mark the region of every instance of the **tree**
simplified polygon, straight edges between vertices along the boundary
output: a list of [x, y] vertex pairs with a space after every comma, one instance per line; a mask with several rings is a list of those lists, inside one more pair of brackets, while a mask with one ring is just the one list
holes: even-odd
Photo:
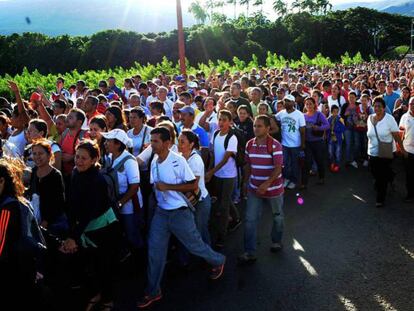
[[188, 11], [193, 15], [198, 24], [204, 24], [207, 18], [208, 18], [208, 14], [205, 8], [204, 7], [200, 2], [200, 0], [196, 0], [190, 4]]
[[237, 5], [238, 1], [236, 0], [227, 0], [227, 4], [233, 4], [234, 14], [233, 18], [236, 19], [237, 15], [236, 17]]
[[255, 2], [253, 4], [254, 7], [256, 7], [260, 6], [260, 11], [263, 12], [263, 8], [264, 0], [255, 0]]
[[288, 6], [286, 1], [282, 0], [274, 0], [273, 5], [273, 10], [282, 17], [286, 16], [288, 13]]
[[241, 6], [245, 5], [246, 7], [246, 14], [247, 18], [249, 16], [249, 12], [250, 0], [240, 0], [240, 5], [243, 5]]

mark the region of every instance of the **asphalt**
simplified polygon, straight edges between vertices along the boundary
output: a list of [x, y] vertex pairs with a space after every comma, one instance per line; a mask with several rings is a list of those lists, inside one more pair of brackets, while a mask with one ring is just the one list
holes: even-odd
[[[197, 263], [184, 273], [171, 264], [167, 268], [163, 284], [163, 300], [153, 305], [152, 310], [297, 310], [414, 310], [414, 203], [402, 203], [405, 194], [404, 171], [399, 159], [395, 164], [396, 177], [395, 190], [389, 190], [385, 207], [380, 209], [375, 207], [375, 196], [372, 177], [367, 168], [346, 168], [335, 174], [327, 172], [325, 186], [316, 185], [316, 177], [310, 179], [308, 189], [300, 192], [290, 190], [286, 192], [284, 209], [285, 219], [284, 249], [276, 254], [270, 252], [271, 211], [264, 208], [259, 230], [258, 260], [255, 264], [247, 266], [237, 266], [237, 256], [243, 251], [243, 226], [229, 235], [224, 251], [227, 261], [223, 278], [215, 282], [208, 281], [208, 271], [206, 267]], [[117, 285], [115, 310], [136, 310], [136, 301], [143, 293], [145, 274], [126, 267]], [[303, 198], [303, 204], [298, 204], [298, 198]]]

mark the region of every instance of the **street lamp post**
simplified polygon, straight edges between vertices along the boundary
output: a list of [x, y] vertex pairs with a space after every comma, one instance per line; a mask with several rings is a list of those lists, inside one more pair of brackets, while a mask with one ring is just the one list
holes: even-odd
[[183, 29], [182, 14], [181, 2], [180, 0], [176, 0], [177, 16], [177, 21], [178, 37], [179, 57], [179, 61], [181, 74], [186, 74], [185, 54], [184, 35]]

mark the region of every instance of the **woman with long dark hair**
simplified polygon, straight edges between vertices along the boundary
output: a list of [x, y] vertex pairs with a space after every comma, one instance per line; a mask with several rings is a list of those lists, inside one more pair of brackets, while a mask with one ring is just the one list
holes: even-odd
[[121, 129], [125, 131], [125, 133], [128, 129], [126, 123], [126, 118], [124, 113], [120, 107], [116, 106], [111, 106], [106, 109], [105, 115], [107, 122], [108, 131], [115, 129]]

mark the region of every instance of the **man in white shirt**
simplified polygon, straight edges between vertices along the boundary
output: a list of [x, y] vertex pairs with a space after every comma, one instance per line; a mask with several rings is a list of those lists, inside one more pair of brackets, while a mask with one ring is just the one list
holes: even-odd
[[168, 91], [168, 90], [166, 87], [162, 86], [158, 88], [157, 93], [158, 101], [162, 102], [163, 103], [163, 107], [165, 111], [165, 113], [171, 120], [172, 116], [173, 108], [174, 103], [167, 97]]
[[299, 176], [299, 170], [298, 161], [300, 152], [304, 150], [305, 146], [305, 128], [306, 124], [304, 114], [294, 108], [295, 98], [291, 95], [286, 95], [284, 101], [285, 109], [276, 114], [276, 119], [281, 130], [284, 161], [283, 175], [285, 179], [284, 186], [290, 189], [296, 188]]
[[218, 127], [218, 123], [217, 114], [215, 110], [216, 104], [216, 100], [212, 97], [207, 97], [204, 102], [204, 107], [205, 111], [202, 112], [197, 115], [195, 119], [195, 123], [199, 124], [200, 126], [206, 130], [209, 136], [209, 140], [210, 142], [212, 138], [214, 133], [217, 129]]
[[412, 202], [414, 199], [414, 98], [411, 98], [409, 104], [409, 110], [402, 116], [399, 124], [400, 130], [404, 130], [403, 144], [405, 149], [408, 154], [407, 158], [405, 158], [406, 172], [406, 185], [407, 195], [405, 199], [406, 202]]
[[171, 137], [169, 130], [163, 127], [159, 127], [151, 130], [151, 145], [154, 152], [158, 157], [151, 162], [151, 182], [154, 186], [158, 205], [151, 223], [148, 241], [148, 283], [145, 296], [142, 301], [137, 304], [138, 308], [146, 308], [162, 298], [160, 285], [166, 260], [170, 235], [174, 234], [190, 253], [201, 257], [213, 266], [209, 279], [216, 280], [222, 276], [224, 268], [225, 256], [214, 251], [203, 241], [196, 227], [193, 213], [190, 209], [188, 201], [183, 193], [195, 190], [197, 186], [196, 179], [185, 159], [180, 155], [169, 150]]

